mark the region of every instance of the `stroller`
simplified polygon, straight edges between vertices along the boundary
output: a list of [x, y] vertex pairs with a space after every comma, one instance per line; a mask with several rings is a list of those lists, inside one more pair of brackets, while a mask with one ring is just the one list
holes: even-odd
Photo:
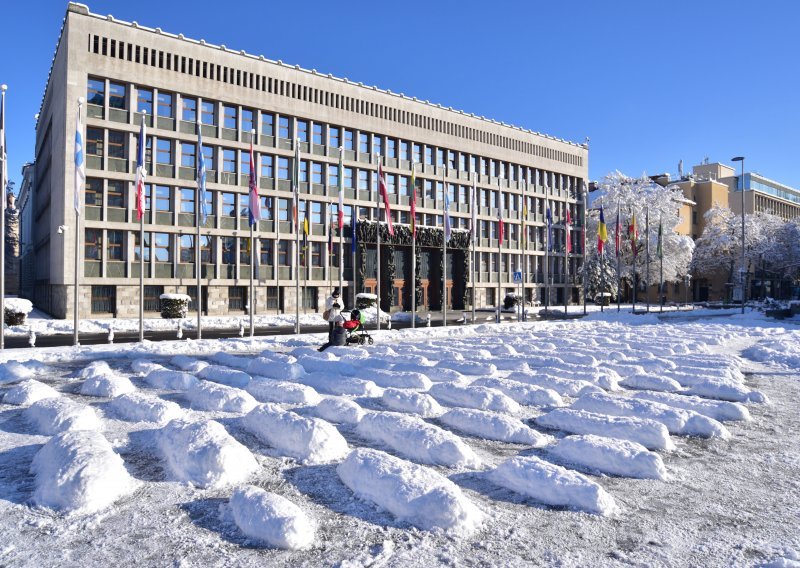
[[359, 309], [354, 309], [350, 315], [351, 319], [343, 323], [342, 326], [347, 332], [347, 337], [346, 341], [348, 345], [358, 344], [359, 345], [365, 345], [363, 344], [373, 345], [374, 342], [372, 337], [368, 333], [365, 327], [364, 328], [365, 317]]

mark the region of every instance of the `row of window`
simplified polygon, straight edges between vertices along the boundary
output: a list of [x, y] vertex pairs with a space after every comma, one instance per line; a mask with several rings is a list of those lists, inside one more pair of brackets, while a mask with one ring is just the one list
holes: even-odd
[[385, 120], [425, 129], [431, 131], [484, 143], [578, 166], [583, 166], [583, 158], [576, 154], [548, 148], [532, 143], [435, 118], [295, 83], [231, 68], [163, 51], [89, 34], [88, 51], [94, 53], [179, 72], [274, 94]]

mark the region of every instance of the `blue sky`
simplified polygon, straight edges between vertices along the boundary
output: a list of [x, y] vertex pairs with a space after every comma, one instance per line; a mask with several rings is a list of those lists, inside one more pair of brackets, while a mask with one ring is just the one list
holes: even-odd
[[[256, 54], [439, 103], [573, 141], [590, 138], [590, 179], [596, 179], [616, 168], [628, 174], [675, 172], [681, 158], [687, 170], [704, 159], [727, 162], [734, 154], [747, 156], [746, 169], [800, 188], [798, 74], [800, 3], [792, 0], [752, 2], [735, 0], [649, 2], [576, 0], [572, 2], [529, 1], [413, 0], [403, 3], [354, 0], [347, 2], [267, 2], [252, 0], [225, 2], [142, 0], [134, 1], [90, 1], [90, 10]], [[50, 0], [28, 0], [3, 4], [3, 54], [0, 58], [0, 81], [9, 85], [6, 102], [10, 177], [19, 182], [21, 165], [34, 158], [34, 125], [66, 3]]]

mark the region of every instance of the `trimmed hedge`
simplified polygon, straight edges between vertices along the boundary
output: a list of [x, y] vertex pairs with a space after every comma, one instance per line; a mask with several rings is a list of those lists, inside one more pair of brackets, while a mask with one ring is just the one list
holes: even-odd
[[25, 324], [27, 317], [27, 313], [25, 313], [14, 311], [10, 311], [7, 307], [4, 310], [4, 321], [7, 326], [16, 326]]
[[167, 319], [182, 318], [186, 318], [188, 314], [188, 310], [190, 301], [190, 297], [185, 295], [169, 294], [170, 295], [164, 294], [160, 298], [161, 317]]

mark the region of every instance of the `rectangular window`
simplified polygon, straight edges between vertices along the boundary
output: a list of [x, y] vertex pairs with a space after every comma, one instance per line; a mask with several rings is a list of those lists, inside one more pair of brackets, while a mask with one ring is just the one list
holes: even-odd
[[243, 286], [232, 286], [228, 288], [228, 296], [229, 310], [235, 310], [240, 311], [246, 309], [247, 299], [247, 288]]
[[266, 239], [260, 239], [260, 243], [259, 260], [261, 265], [268, 265], [270, 266], [274, 264], [273, 247], [274, 240]]
[[322, 223], [322, 204], [319, 202], [311, 202], [311, 222], [318, 225]]
[[172, 140], [159, 138], [157, 142], [157, 149], [156, 160], [158, 164], [172, 165]]
[[372, 152], [376, 155], [383, 155], [382, 142], [382, 137], [375, 135], [373, 137], [373, 148]]
[[109, 108], [121, 109], [125, 109], [126, 89], [125, 85], [117, 83], [109, 82]]
[[413, 152], [412, 161], [415, 163], [420, 163], [421, 161], [421, 146], [418, 144], [414, 143], [413, 146]]
[[278, 221], [288, 221], [289, 217], [290, 203], [288, 199], [280, 198], [278, 200]]
[[359, 152], [365, 154], [369, 152], [368, 133], [359, 133]]
[[261, 176], [270, 178], [274, 177], [274, 156], [266, 154], [261, 154]]
[[444, 165], [445, 161], [444, 160], [444, 150], [440, 148], [437, 148], [436, 153], [436, 166], [440, 166]]
[[409, 145], [407, 141], [400, 141], [400, 159], [403, 160], [408, 161], [409, 159]]
[[254, 128], [254, 111], [247, 109], [241, 109], [241, 126], [242, 132], [251, 132]]
[[216, 104], [211, 101], [207, 101], [203, 100], [201, 107], [201, 120], [202, 124], [209, 125], [216, 125]]
[[344, 170], [344, 187], [351, 189], [354, 187], [353, 182], [353, 168], [345, 167]]
[[144, 311], [155, 312], [160, 311], [160, 297], [164, 292], [164, 286], [144, 285], [144, 291], [143, 301], [144, 307]]
[[387, 157], [392, 158], [397, 158], [396, 151], [396, 140], [391, 138], [387, 138], [386, 145], [386, 153]]
[[285, 116], [280, 116], [279, 121], [279, 138], [287, 139], [291, 139], [291, 134], [290, 119]]
[[262, 135], [270, 136], [274, 136], [274, 115], [269, 113], [261, 112], [261, 131]]
[[273, 203], [274, 201], [272, 197], [264, 196], [260, 196], [261, 206], [261, 219], [266, 220], [273, 220]]
[[153, 252], [156, 262], [167, 263], [171, 262], [172, 259], [170, 243], [170, 235], [167, 233], [153, 233]]
[[222, 171], [229, 173], [236, 173], [236, 151], [232, 149], [223, 149], [223, 166]]
[[107, 203], [108, 207], [123, 208], [125, 207], [125, 182], [118, 180], [108, 180], [107, 185]]
[[247, 237], [239, 238], [239, 261], [241, 266], [246, 266], [251, 264], [250, 257], [250, 239]]
[[197, 121], [197, 99], [183, 97], [181, 100], [182, 108], [182, 120], [193, 123]]
[[201, 263], [206, 264], [212, 264], [214, 260], [212, 252], [213, 248], [212, 244], [213, 242], [213, 237], [209, 236], [200, 236], [200, 247]]
[[102, 206], [103, 179], [87, 178], [85, 184], [85, 206]]
[[354, 151], [354, 133], [352, 130], [344, 129], [344, 149], [350, 151]]
[[100, 106], [104, 106], [105, 98], [105, 82], [102, 80], [89, 78], [87, 84], [87, 100], [88, 104]]
[[311, 267], [323, 267], [322, 254], [322, 243], [318, 242], [311, 242]]
[[312, 162], [312, 183], [319, 184], [323, 184], [322, 174], [322, 170], [323, 164], [316, 162]]
[[191, 188], [182, 188], [179, 190], [180, 202], [180, 213], [195, 214], [195, 190]]
[[429, 165], [433, 165], [433, 148], [429, 146], [425, 146], [425, 163]]
[[399, 195], [404, 196], [409, 196], [409, 178], [405, 176], [399, 176]]
[[171, 93], [163, 92], [159, 91], [157, 99], [157, 106], [158, 116], [167, 118], [171, 118], [174, 116], [173, 111], [173, 96]]
[[291, 266], [290, 249], [290, 240], [279, 240], [278, 243], [278, 261], [280, 266], [286, 267]]
[[168, 212], [172, 210], [171, 206], [170, 193], [170, 188], [167, 186], [156, 186], [155, 192], [156, 198], [156, 211]]
[[358, 170], [358, 177], [359, 180], [358, 185], [358, 190], [369, 190], [368, 175], [368, 171], [364, 170]]
[[231, 217], [235, 216], [235, 194], [228, 192], [221, 192], [221, 215], [224, 217]]
[[324, 145], [324, 138], [323, 125], [318, 123], [313, 123], [313, 143], [317, 145]]
[[137, 88], [137, 112], [144, 113], [152, 116], [153, 110], [153, 91], [149, 89]]
[[301, 159], [299, 169], [299, 182], [308, 182], [308, 161]]
[[84, 260], [102, 260], [102, 247], [103, 241], [102, 237], [103, 231], [100, 229], [85, 229], [85, 249]]
[[283, 180], [287, 180], [291, 178], [289, 178], [289, 159], [284, 157], [278, 157], [278, 178]]
[[233, 106], [223, 105], [223, 127], [229, 129], [237, 129], [237, 108]]
[[339, 148], [341, 143], [340, 138], [340, 131], [338, 127], [329, 127], [329, 146], [332, 148]]
[[300, 142], [308, 142], [308, 122], [303, 120], [297, 120], [296, 124], [297, 132], [297, 137]]
[[216, 162], [215, 155], [216, 157], [216, 152], [215, 148], [204, 144], [203, 147], [203, 153], [205, 165], [207, 171], [215, 171], [216, 167], [215, 166]]
[[189, 168], [195, 168], [196, 164], [196, 145], [192, 143], [180, 142], [181, 154], [181, 166]]
[[127, 136], [125, 133], [117, 131], [108, 131], [108, 156], [111, 158], [126, 159], [126, 154], [125, 149]]
[[329, 164], [328, 167], [328, 181], [329, 187], [334, 187], [334, 188], [338, 187], [339, 179], [339, 165]]
[[221, 237], [222, 253], [222, 264], [229, 265], [235, 264], [235, 237]]
[[107, 246], [108, 260], [116, 261], [120, 261], [124, 260], [123, 255], [123, 231], [119, 230], [107, 230]]

